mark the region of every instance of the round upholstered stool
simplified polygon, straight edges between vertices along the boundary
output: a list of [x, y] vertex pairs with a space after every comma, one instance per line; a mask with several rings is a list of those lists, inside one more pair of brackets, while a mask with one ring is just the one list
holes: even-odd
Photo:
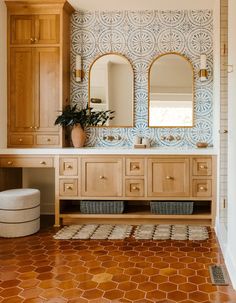
[[27, 188], [23, 189], [16, 189], [8, 190], [0, 192], [0, 237], [18, 237], [30, 235], [37, 232], [40, 227], [40, 191], [36, 189], [30, 189]]

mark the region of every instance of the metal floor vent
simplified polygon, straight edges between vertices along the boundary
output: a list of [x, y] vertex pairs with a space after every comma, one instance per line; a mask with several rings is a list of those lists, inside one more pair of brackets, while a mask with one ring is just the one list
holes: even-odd
[[224, 268], [220, 265], [210, 265], [209, 268], [211, 279], [213, 285], [222, 285], [226, 286], [229, 285], [229, 282], [226, 274]]

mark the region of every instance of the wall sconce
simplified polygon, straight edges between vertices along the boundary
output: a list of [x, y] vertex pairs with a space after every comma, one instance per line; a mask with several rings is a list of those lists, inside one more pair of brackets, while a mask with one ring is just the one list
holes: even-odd
[[200, 57], [200, 69], [199, 73], [200, 81], [206, 81], [208, 77], [208, 72], [206, 68], [207, 64], [207, 58], [205, 54], [202, 54]]
[[75, 73], [75, 81], [77, 82], [81, 82], [83, 77], [82, 66], [82, 62], [81, 55], [76, 55]]

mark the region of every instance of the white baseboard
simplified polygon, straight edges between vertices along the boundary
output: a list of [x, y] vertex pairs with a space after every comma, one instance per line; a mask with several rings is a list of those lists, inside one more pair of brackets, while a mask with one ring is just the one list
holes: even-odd
[[236, 265], [235, 258], [233, 258], [231, 252], [228, 247], [227, 242], [227, 231], [225, 228], [224, 224], [220, 224], [219, 220], [217, 220], [216, 227], [216, 232], [217, 236], [223, 255], [225, 263], [230, 279], [232, 283], [233, 288], [236, 290]]

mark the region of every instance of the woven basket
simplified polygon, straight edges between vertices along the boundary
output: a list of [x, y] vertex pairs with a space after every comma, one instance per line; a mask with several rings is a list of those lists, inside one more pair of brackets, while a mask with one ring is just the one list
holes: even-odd
[[192, 214], [193, 212], [193, 208], [194, 202], [190, 201], [151, 201], [150, 204], [151, 213], [156, 213], [166, 215], [185, 215]]
[[124, 201], [80, 201], [80, 211], [81, 213], [92, 214], [119, 214], [123, 213], [124, 209]]

